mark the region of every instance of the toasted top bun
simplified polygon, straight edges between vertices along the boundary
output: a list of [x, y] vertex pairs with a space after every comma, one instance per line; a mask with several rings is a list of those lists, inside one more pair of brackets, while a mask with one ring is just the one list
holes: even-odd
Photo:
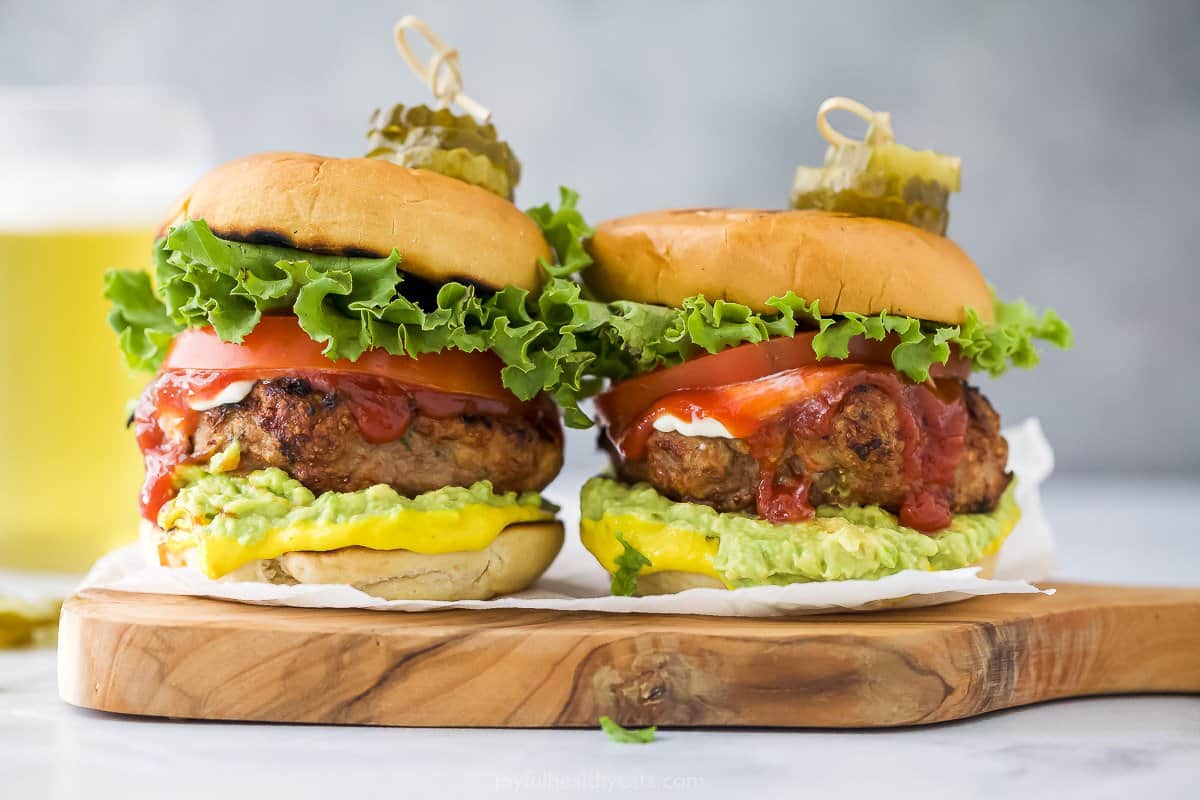
[[853, 312], [871, 316], [882, 311], [950, 324], [966, 321], [965, 307], [973, 308], [986, 323], [993, 320], [993, 299], [989, 288], [973, 261], [951, 240], [903, 223], [822, 211], [771, 211], [740, 209], [694, 209], [651, 212], [608, 221], [598, 225], [589, 249], [596, 262], [584, 272], [584, 281], [603, 300], [621, 299], [675, 306], [694, 294], [746, 304], [756, 311], [770, 311], [766, 299], [792, 291], [807, 301], [818, 301], [822, 314]]
[[537, 225], [510, 202], [482, 188], [431, 171], [406, 168], [384, 160], [360, 158], [339, 159], [300, 153], [262, 153], [232, 161], [205, 175], [173, 206], [158, 234], [188, 219], [203, 219], [217, 236], [234, 241], [280, 245], [317, 253], [385, 257], [394, 249], [400, 251], [404, 271], [435, 282], [464, 279], [493, 288], [513, 285], [533, 291], [539, 284], [538, 259], [551, 259], [551, 252]]

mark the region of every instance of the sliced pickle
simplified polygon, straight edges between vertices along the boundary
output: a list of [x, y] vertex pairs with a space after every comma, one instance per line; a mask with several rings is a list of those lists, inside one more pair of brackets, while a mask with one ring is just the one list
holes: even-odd
[[958, 158], [930, 151], [919, 151], [893, 142], [888, 116], [884, 112], [874, 118], [863, 143], [841, 137], [827, 148], [824, 165], [820, 167], [801, 166], [797, 169], [790, 197], [790, 206], [799, 209], [817, 209], [890, 219], [913, 225], [940, 235], [945, 235], [949, 221], [948, 202], [950, 193], [960, 190], [960, 163]]
[[407, 167], [427, 169], [479, 186], [511, 200], [520, 176], [520, 164], [506, 143], [498, 139], [493, 125], [479, 122], [469, 115], [458, 115], [447, 109], [432, 109], [427, 106], [408, 107], [396, 104], [388, 113], [378, 109], [372, 116], [368, 139], [371, 147], [366, 157], [386, 159]]
[[0, 648], [53, 644], [61, 603], [57, 602], [47, 602], [36, 604], [16, 599], [0, 596]]

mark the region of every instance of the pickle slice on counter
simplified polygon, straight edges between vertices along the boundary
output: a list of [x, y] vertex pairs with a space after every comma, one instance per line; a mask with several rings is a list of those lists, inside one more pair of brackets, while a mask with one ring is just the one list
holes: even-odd
[[57, 630], [57, 624], [61, 603], [51, 602], [35, 604], [16, 599], [0, 596], [0, 648], [49, 645], [54, 643]]
[[458, 115], [447, 109], [432, 109], [427, 106], [396, 105], [388, 111], [377, 110], [372, 117], [368, 136], [370, 147], [366, 157], [386, 159], [407, 167], [426, 169], [474, 184], [510, 200], [520, 177], [520, 164], [506, 143], [498, 139], [494, 125], [478, 122], [468, 114]]
[[[960, 160], [956, 157], [930, 151], [919, 151], [894, 142], [887, 112], [872, 112], [859, 104], [840, 98], [833, 98], [823, 105], [818, 117], [818, 126], [831, 142], [822, 167], [801, 166], [797, 169], [789, 199], [792, 208], [825, 210], [896, 220], [942, 235], [946, 233], [949, 218], [948, 207], [949, 195], [960, 190]], [[867, 117], [870, 124], [865, 141], [855, 141], [834, 132], [832, 139], [823, 114], [835, 107]], [[837, 105], [832, 101], [843, 101], [848, 105]]]

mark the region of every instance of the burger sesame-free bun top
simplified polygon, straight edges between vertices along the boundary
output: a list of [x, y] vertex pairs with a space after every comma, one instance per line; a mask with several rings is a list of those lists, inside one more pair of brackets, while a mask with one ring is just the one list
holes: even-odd
[[217, 236], [234, 241], [280, 245], [317, 253], [386, 257], [394, 248], [401, 254], [403, 271], [438, 283], [462, 278], [495, 289], [509, 284], [533, 291], [540, 283], [539, 259], [551, 260], [551, 252], [536, 224], [507, 200], [474, 185], [430, 171], [403, 167], [384, 160], [360, 158], [330, 158], [300, 153], [262, 153], [232, 161], [205, 175], [175, 204], [158, 233], [190, 219], [203, 219]]
[[791, 291], [807, 301], [818, 301], [821, 314], [852, 312], [868, 315], [884, 312], [955, 325], [965, 321], [968, 306], [985, 322], [993, 321], [993, 302], [990, 288], [971, 259], [951, 240], [900, 222], [813, 210], [770, 211], [742, 209], [663, 210], [611, 220], [598, 225], [589, 249], [596, 262], [583, 272], [584, 281], [603, 300], [623, 299], [672, 306], [695, 294], [744, 304], [761, 313], [773, 310], [764, 301]]

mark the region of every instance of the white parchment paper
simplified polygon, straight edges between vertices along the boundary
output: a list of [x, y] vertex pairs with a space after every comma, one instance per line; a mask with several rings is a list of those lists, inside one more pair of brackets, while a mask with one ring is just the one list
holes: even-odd
[[778, 616], [937, 605], [979, 595], [1040, 592], [1031, 582], [1046, 579], [1054, 568], [1054, 539], [1041, 507], [1039, 487], [1053, 469], [1053, 455], [1036, 418], [1004, 431], [1010, 447], [1009, 465], [1018, 477], [1017, 500], [1024, 514], [1002, 550], [994, 579], [979, 579], [976, 568], [937, 572], [908, 570], [879, 580], [813, 583], [746, 588], [734, 590], [694, 589], [671, 595], [644, 597], [609, 597], [607, 575], [578, 541], [578, 501], [564, 504], [562, 516], [567, 530], [567, 542], [557, 561], [535, 585], [522, 593], [486, 601], [389, 601], [375, 598], [347, 585], [279, 585], [217, 582], [194, 571], [147, 565], [137, 545], [112, 552], [96, 563], [81, 587], [148, 593], [203, 596], [257, 604], [304, 607], [353, 608], [410, 612], [450, 609], [527, 608], [584, 611], [697, 614], [724, 616]]

